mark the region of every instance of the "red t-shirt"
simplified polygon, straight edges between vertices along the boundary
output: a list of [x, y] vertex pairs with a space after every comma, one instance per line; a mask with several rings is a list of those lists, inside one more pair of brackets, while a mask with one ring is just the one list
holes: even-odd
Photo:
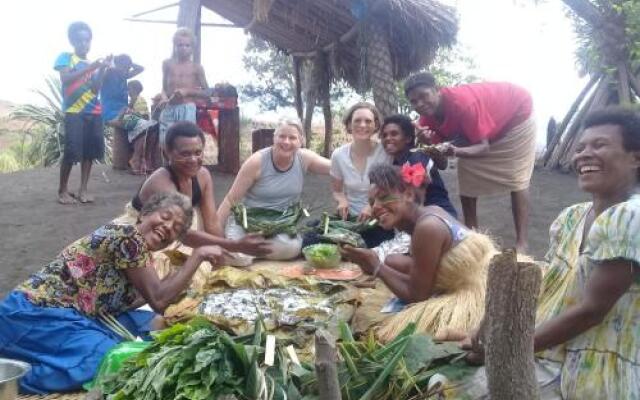
[[461, 135], [467, 139], [471, 145], [486, 139], [490, 141], [500, 138], [503, 133], [528, 119], [532, 113], [532, 99], [529, 93], [524, 89], [511, 83], [499, 82], [489, 82], [485, 83], [477, 83], [445, 88], [440, 89], [444, 120], [439, 123], [434, 116], [421, 116], [419, 120], [420, 126], [427, 126], [437, 134], [434, 141], [436, 143]]

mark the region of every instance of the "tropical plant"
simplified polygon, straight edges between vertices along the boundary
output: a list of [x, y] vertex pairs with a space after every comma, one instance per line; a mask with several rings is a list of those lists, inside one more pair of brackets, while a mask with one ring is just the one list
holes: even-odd
[[[62, 86], [58, 77], [54, 76], [45, 77], [46, 90], [33, 90], [44, 101], [44, 105], [24, 104], [16, 106], [10, 114], [10, 119], [24, 122], [23, 134], [30, 140], [23, 140], [20, 156], [23, 167], [36, 166], [42, 166], [46, 167], [56, 164], [61, 158], [64, 145], [64, 118], [62, 92]], [[111, 159], [111, 139], [113, 134], [110, 128], [104, 128], [105, 140], [105, 162], [109, 163]]]
[[45, 79], [47, 90], [34, 90], [44, 101], [46, 105], [25, 104], [17, 106], [11, 111], [10, 118], [14, 120], [23, 121], [25, 124], [23, 133], [31, 138], [29, 148], [26, 152], [26, 161], [31, 164], [45, 166], [53, 165], [58, 161], [62, 153], [64, 136], [64, 114], [62, 110], [62, 103], [61, 84], [58, 78], [50, 76]]

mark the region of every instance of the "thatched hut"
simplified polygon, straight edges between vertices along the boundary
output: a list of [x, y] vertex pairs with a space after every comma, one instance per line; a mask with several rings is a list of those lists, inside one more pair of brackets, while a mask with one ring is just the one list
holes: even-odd
[[180, 0], [179, 26], [188, 26], [199, 33], [200, 25], [200, 7], [204, 6], [227, 19], [234, 24], [270, 42], [293, 57], [296, 68], [297, 100], [298, 115], [302, 116], [301, 86], [299, 70], [302, 60], [313, 59], [313, 88], [307, 92], [307, 107], [312, 109], [318, 99], [322, 102], [325, 114], [325, 132], [330, 133], [329, 87], [332, 81], [342, 79], [361, 92], [372, 88], [375, 102], [384, 115], [397, 112], [396, 81], [430, 64], [438, 48], [452, 45], [455, 41], [458, 27], [456, 10], [435, 0]]

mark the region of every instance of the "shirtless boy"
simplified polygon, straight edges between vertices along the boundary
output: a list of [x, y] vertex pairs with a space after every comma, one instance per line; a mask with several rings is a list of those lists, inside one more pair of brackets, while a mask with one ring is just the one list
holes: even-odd
[[186, 120], [196, 123], [196, 101], [208, 98], [209, 92], [204, 70], [201, 65], [193, 61], [193, 51], [196, 38], [188, 28], [179, 28], [173, 36], [173, 56], [163, 62], [163, 89], [161, 102], [164, 108], [159, 117], [160, 127], [160, 140], [163, 147], [167, 129], [175, 122]]

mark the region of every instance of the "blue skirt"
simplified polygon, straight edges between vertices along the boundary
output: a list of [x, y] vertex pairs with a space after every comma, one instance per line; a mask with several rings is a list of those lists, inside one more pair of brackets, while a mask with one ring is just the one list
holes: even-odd
[[[60, 392], [80, 390], [83, 384], [93, 378], [105, 353], [123, 340], [100, 321], [91, 318], [72, 308], [44, 307], [35, 305], [28, 300], [24, 293], [13, 290], [0, 304], [0, 356], [24, 361], [31, 365], [31, 370], [20, 381], [20, 392], [28, 394], [47, 394], [51, 392]], [[157, 314], [147, 311], [129, 311], [118, 315], [117, 320], [136, 336], [146, 336], [150, 330], [150, 323]]]

